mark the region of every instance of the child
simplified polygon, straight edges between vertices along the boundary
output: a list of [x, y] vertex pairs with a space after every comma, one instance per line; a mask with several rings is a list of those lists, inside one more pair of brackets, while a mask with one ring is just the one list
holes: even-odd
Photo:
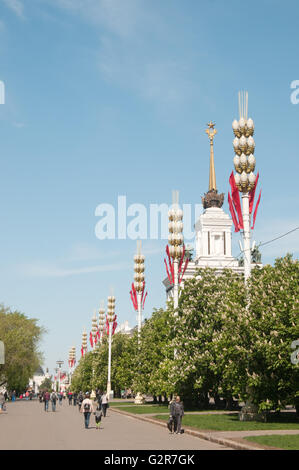
[[102, 414], [102, 412], [101, 408], [98, 406], [96, 409], [95, 413], [94, 411], [95, 418], [96, 428], [99, 429], [100, 429], [100, 424], [103, 412]]

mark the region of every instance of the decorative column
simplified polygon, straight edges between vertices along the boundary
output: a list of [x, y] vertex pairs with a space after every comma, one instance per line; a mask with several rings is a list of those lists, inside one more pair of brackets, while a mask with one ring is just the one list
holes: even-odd
[[115, 297], [113, 296], [109, 296], [108, 298], [107, 313], [107, 320], [109, 325], [108, 346], [109, 347], [108, 352], [108, 372], [107, 389], [107, 393], [108, 397], [110, 397], [111, 389], [111, 356], [112, 334], [112, 328], [114, 319], [115, 311]]
[[167, 252], [173, 261], [171, 268], [172, 272], [173, 290], [174, 307], [175, 311], [178, 307], [179, 289], [179, 269], [182, 264], [184, 254], [183, 241], [183, 211], [179, 207], [179, 191], [173, 191], [173, 201], [172, 208], [168, 211], [169, 225], [169, 234], [168, 241], [170, 246]]
[[[134, 307], [137, 312], [138, 328], [138, 356], [139, 356], [141, 344], [140, 338], [142, 323], [142, 313], [147, 293], [145, 293], [145, 279], [144, 274], [145, 266], [144, 268], [145, 256], [141, 252], [141, 240], [137, 240], [137, 252], [134, 258], [134, 283], [132, 283], [132, 289], [130, 292], [132, 302]], [[135, 398], [135, 404], [140, 404], [144, 403], [144, 399], [142, 395], [139, 390]]]
[[69, 371], [70, 381], [70, 385], [71, 383], [73, 374], [76, 361], [76, 350], [74, 346], [69, 350], [69, 365], [70, 373]]
[[87, 352], [87, 335], [85, 327], [82, 334], [82, 343], [81, 352], [82, 358]]
[[98, 328], [96, 312], [95, 312], [93, 317], [92, 320], [92, 330], [91, 330], [93, 342], [92, 343], [93, 350], [92, 353], [92, 388], [91, 397], [93, 400], [96, 396], [96, 394], [94, 388], [94, 372], [95, 374], [94, 367], [94, 358], [95, 352], [96, 338], [98, 330]]
[[[256, 161], [254, 156], [255, 144], [253, 137], [254, 131], [254, 124], [251, 118], [248, 119], [248, 92], [239, 92], [239, 121], [234, 120], [232, 125], [235, 138], [233, 142], [234, 150], [236, 155], [233, 160], [235, 169], [237, 173], [231, 176], [230, 181], [232, 189], [232, 195], [233, 203], [230, 204], [235, 221], [236, 231], [243, 229], [244, 276], [246, 288], [251, 272], [251, 230], [253, 230], [258, 206], [260, 201], [260, 196], [259, 196], [253, 216], [253, 224], [251, 228], [251, 215], [253, 208], [255, 192], [259, 174], [256, 176], [254, 173]], [[259, 419], [258, 408], [252, 401], [252, 389], [247, 385], [248, 398], [245, 405], [241, 410], [239, 416], [241, 421], [247, 421]], [[242, 212], [241, 210], [239, 196], [238, 190], [242, 195]], [[247, 308], [249, 308], [250, 302], [249, 292], [247, 292]], [[239, 221], [233, 211], [235, 206], [239, 219]]]
[[245, 284], [250, 276], [251, 268], [251, 235], [250, 222], [252, 207], [250, 200], [254, 194], [249, 194], [253, 189], [255, 190], [257, 176], [252, 172], [254, 172], [256, 161], [254, 156], [255, 144], [253, 137], [254, 131], [254, 124], [251, 118], [247, 119], [248, 113], [248, 92], [239, 92], [239, 121], [234, 120], [232, 125], [235, 138], [233, 142], [234, 150], [236, 155], [233, 160], [236, 173], [234, 177], [235, 184], [242, 196], [242, 215], [241, 228], [243, 228], [243, 242], [244, 264], [244, 270]]
[[101, 345], [103, 340], [103, 334], [105, 322], [105, 311], [103, 304], [104, 306], [103, 302], [99, 310], [99, 332], [100, 336], [99, 341], [99, 345]]
[[134, 307], [137, 312], [138, 330], [138, 342], [139, 344], [142, 324], [142, 313], [144, 306], [145, 300], [147, 295], [147, 291], [145, 294], [145, 281], [144, 272], [145, 268], [144, 264], [145, 260], [145, 256], [141, 252], [141, 240], [137, 240], [137, 252], [134, 258], [134, 283], [132, 283], [132, 289], [130, 292], [132, 302]]

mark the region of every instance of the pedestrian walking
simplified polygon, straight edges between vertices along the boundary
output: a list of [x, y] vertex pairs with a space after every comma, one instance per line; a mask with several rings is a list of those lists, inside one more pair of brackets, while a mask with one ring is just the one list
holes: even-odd
[[77, 404], [78, 393], [77, 395], [76, 391], [73, 395], [73, 405], [76, 406]]
[[50, 394], [47, 390], [46, 392], [45, 390], [43, 398], [44, 404], [44, 409], [47, 413], [48, 410], [50, 398]]
[[103, 413], [101, 407], [98, 405], [95, 412], [94, 413], [95, 417], [96, 429], [100, 429], [101, 418], [102, 418]]
[[72, 405], [72, 399], [73, 395], [72, 397], [72, 392], [68, 392], [68, 395], [69, 405]]
[[50, 398], [52, 406], [52, 412], [55, 412], [56, 410], [56, 404], [58, 397], [55, 391], [53, 389], [52, 392], [50, 396]]
[[108, 409], [108, 394], [103, 393], [103, 395], [101, 397], [101, 405], [103, 413], [103, 416], [106, 417], [107, 407]]
[[85, 428], [88, 429], [89, 425], [90, 417], [92, 412], [93, 413], [94, 412], [94, 408], [92, 400], [91, 400], [88, 391], [85, 395], [85, 398], [82, 403], [80, 411], [84, 414], [84, 420]]
[[63, 395], [61, 391], [60, 391], [58, 395], [59, 405], [61, 406], [62, 405]]
[[178, 396], [171, 402], [170, 407], [170, 414], [173, 419], [173, 429], [172, 433], [180, 434], [181, 432], [181, 428], [182, 418], [184, 415], [184, 409], [183, 402], [180, 401], [180, 397]]
[[3, 392], [1, 392], [0, 395], [0, 413], [5, 410], [5, 396]]
[[16, 392], [15, 389], [12, 393], [11, 397], [11, 401], [14, 402], [16, 399]]
[[81, 406], [84, 399], [84, 397], [82, 391], [80, 391], [78, 397], [78, 407], [80, 413]]
[[98, 406], [101, 410], [102, 404], [102, 392], [98, 390], [97, 389], [96, 398], [98, 405]]

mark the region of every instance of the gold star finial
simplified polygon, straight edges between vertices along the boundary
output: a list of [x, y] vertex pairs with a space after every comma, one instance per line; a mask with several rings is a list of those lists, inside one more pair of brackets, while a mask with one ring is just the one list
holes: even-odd
[[210, 143], [212, 146], [214, 137], [216, 135], [217, 131], [214, 127], [215, 127], [215, 122], [214, 124], [211, 120], [208, 124], [207, 122], [208, 129], [206, 129], [206, 133], [207, 133], [210, 140]]

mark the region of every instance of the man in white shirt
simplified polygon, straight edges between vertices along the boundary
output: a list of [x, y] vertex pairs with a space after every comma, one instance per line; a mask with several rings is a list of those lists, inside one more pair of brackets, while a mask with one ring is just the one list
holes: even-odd
[[88, 429], [89, 425], [90, 417], [92, 412], [93, 414], [94, 410], [94, 405], [92, 400], [90, 399], [88, 391], [85, 395], [85, 399], [83, 401], [81, 405], [80, 412], [82, 412], [84, 414], [84, 418], [85, 428]]

